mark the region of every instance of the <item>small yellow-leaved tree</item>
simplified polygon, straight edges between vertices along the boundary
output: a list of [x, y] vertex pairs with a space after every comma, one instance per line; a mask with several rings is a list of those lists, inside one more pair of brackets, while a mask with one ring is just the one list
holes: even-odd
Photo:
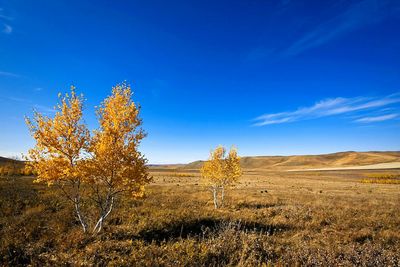
[[212, 192], [213, 196], [214, 206], [216, 208], [222, 207], [224, 203], [225, 189], [229, 186], [234, 185], [238, 180], [242, 174], [242, 171], [240, 165], [240, 158], [237, 153], [237, 148], [232, 147], [227, 155], [224, 147], [218, 146], [215, 150], [211, 152], [209, 160], [204, 163], [201, 169], [201, 175], [205, 184], [209, 187]]
[[[83, 96], [77, 96], [73, 88], [71, 94], [60, 98], [60, 103], [56, 107], [57, 112], [53, 118], [46, 117], [36, 112], [33, 120], [27, 119], [27, 123], [36, 142], [35, 148], [31, 149], [28, 157], [30, 165], [37, 176], [36, 182], [45, 182], [49, 185], [57, 185], [66, 196], [74, 205], [76, 215], [82, 226], [84, 232], [88, 231], [88, 222], [94, 221], [93, 232], [100, 232], [105, 220], [112, 210], [117, 196], [123, 192], [129, 192], [132, 197], [141, 197], [144, 192], [144, 185], [151, 181], [146, 165], [146, 158], [138, 151], [138, 147], [145, 134], [140, 127], [139, 108], [131, 99], [132, 95], [130, 87], [124, 83], [113, 88], [111, 96], [105, 99], [97, 111], [100, 127], [91, 135], [86, 126], [82, 121], [82, 110]], [[88, 220], [88, 215], [84, 216], [81, 207], [83, 197], [87, 197], [86, 202], [94, 201], [98, 217], [94, 220]]]
[[89, 151], [92, 157], [88, 162], [89, 170], [88, 175], [95, 193], [94, 198], [99, 208], [99, 217], [93, 231], [101, 231], [104, 221], [113, 209], [113, 204], [117, 195], [123, 192], [127, 192], [135, 198], [143, 196], [144, 190], [144, 185], [151, 181], [146, 164], [147, 161], [137, 148], [145, 135], [144, 131], [140, 127], [142, 122], [139, 116], [139, 108], [132, 100], [132, 93], [130, 87], [124, 83], [113, 88], [112, 95], [105, 99], [97, 111], [100, 128], [95, 132], [91, 142]]
[[28, 163], [37, 174], [37, 178], [34, 182], [44, 182], [48, 184], [57, 186], [74, 205], [76, 215], [85, 233], [87, 229], [87, 223], [81, 211], [82, 195], [82, 185], [85, 181], [85, 175], [83, 171], [83, 159], [89, 143], [89, 132], [86, 126], [82, 121], [82, 117], [83, 97], [76, 94], [72, 86], [70, 95], [61, 96], [59, 93], [59, 102], [55, 108], [56, 114], [52, 119], [35, 111], [33, 120], [27, 118], [26, 122], [36, 143], [35, 147], [29, 150], [28, 155]]

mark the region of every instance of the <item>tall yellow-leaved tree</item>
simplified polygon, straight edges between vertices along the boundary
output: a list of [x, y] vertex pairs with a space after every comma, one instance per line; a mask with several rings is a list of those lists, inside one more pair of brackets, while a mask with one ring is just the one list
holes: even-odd
[[120, 193], [125, 192], [129, 193], [134, 198], [143, 196], [144, 190], [144, 185], [151, 181], [146, 164], [147, 161], [138, 149], [140, 142], [146, 135], [141, 128], [142, 121], [139, 117], [139, 108], [132, 100], [132, 94], [130, 86], [125, 83], [115, 86], [112, 90], [112, 95], [105, 99], [97, 111], [100, 128], [94, 132], [89, 149], [92, 157], [88, 162], [89, 169], [88, 176], [95, 192], [94, 196], [99, 209], [99, 217], [93, 231], [100, 231], [105, 220], [112, 210], [115, 199]]
[[82, 120], [83, 97], [76, 94], [73, 86], [70, 93], [63, 96], [59, 95], [59, 102], [55, 108], [56, 114], [52, 119], [35, 111], [33, 119], [26, 118], [26, 122], [36, 143], [35, 147], [29, 150], [28, 155], [28, 163], [37, 174], [36, 182], [44, 182], [48, 184], [57, 186], [74, 205], [76, 215], [85, 233], [87, 229], [87, 224], [81, 211], [82, 195], [82, 185], [85, 181], [85, 176], [82, 167], [82, 161], [89, 143], [89, 132]]
[[[145, 134], [140, 127], [142, 122], [139, 116], [139, 108], [132, 100], [131, 87], [124, 83], [113, 88], [111, 96], [105, 99], [97, 111], [99, 128], [91, 134], [82, 120], [83, 97], [76, 94], [73, 87], [71, 94], [60, 97], [60, 102], [56, 107], [56, 115], [51, 118], [35, 112], [33, 119], [26, 120], [36, 144], [35, 148], [30, 150], [28, 156], [29, 164], [37, 176], [36, 181], [58, 186], [65, 195], [74, 205], [76, 215], [86, 233], [88, 229], [89, 222], [93, 222], [92, 232], [99, 232], [103, 228], [104, 222], [113, 209], [114, 203], [118, 195], [123, 192], [127, 192], [133, 197], [139, 197], [143, 195], [145, 185], [151, 181], [146, 165], [146, 158], [139, 152], [138, 147]], [[97, 209], [97, 218], [89, 220], [88, 212], [85, 217], [81, 208], [83, 198], [88, 205], [93, 204]]]
[[224, 203], [225, 189], [229, 186], [235, 185], [242, 174], [242, 171], [240, 165], [240, 158], [237, 153], [237, 148], [232, 147], [227, 155], [225, 148], [219, 145], [215, 150], [211, 152], [209, 160], [204, 163], [201, 169], [201, 175], [204, 182], [210, 189], [213, 195], [214, 207], [217, 208], [222, 207]]

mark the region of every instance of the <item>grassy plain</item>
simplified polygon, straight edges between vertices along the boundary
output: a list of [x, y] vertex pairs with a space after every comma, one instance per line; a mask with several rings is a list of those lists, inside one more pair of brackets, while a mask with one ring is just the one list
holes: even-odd
[[[49, 189], [44, 185], [32, 184], [32, 177], [20, 177], [13, 179], [0, 178], [0, 265], [82, 265], [163, 266], [237, 266], [289, 265], [400, 266], [400, 184], [368, 184], [359, 182], [370, 174], [367, 170], [320, 171], [294, 172], [247, 169], [239, 185], [228, 191], [225, 208], [214, 210], [210, 192], [202, 186], [197, 171], [188, 171], [153, 169], [154, 183], [147, 187], [147, 197], [142, 200], [121, 199], [102, 233], [97, 235], [84, 235], [74, 218], [72, 208], [54, 189]], [[393, 174], [400, 174], [400, 170], [389, 170]], [[373, 170], [374, 175], [381, 171]]]

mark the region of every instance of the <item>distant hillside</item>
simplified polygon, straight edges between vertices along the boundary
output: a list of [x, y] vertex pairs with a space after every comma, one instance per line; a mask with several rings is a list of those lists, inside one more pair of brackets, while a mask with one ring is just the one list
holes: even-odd
[[[356, 152], [350, 151], [348, 152], [342, 152], [329, 154], [313, 155], [278, 156], [265, 156], [243, 157], [241, 160], [241, 166], [246, 169], [299, 169], [318, 168], [335, 167], [358, 166], [383, 163], [400, 162], [400, 151], [390, 152]], [[195, 161], [184, 166], [183, 169], [199, 169], [202, 165], [204, 161]]]
[[0, 166], [10, 164], [14, 164], [23, 166], [24, 164], [24, 162], [19, 160], [12, 159], [4, 157], [1, 157], [0, 155]]
[[25, 166], [25, 162], [19, 160], [2, 157], [0, 157], [0, 177], [9, 176], [31, 175], [33, 175], [31, 171], [26, 169]]

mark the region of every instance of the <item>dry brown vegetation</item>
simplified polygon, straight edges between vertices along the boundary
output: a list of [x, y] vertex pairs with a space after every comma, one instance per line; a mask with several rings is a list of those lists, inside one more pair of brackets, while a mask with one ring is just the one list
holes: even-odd
[[[256, 170], [247, 170], [239, 185], [230, 191], [226, 198], [226, 206], [214, 211], [210, 192], [199, 184], [199, 174], [194, 172], [194, 177], [172, 175], [178, 170], [154, 171], [154, 183], [147, 187], [146, 198], [142, 200], [123, 199], [116, 208], [115, 212], [105, 226], [104, 232], [94, 236], [82, 233], [78, 221], [73, 218], [73, 210], [63, 197], [41, 184], [33, 184], [30, 177], [0, 180], [0, 265], [79, 265], [168, 266], [239, 265], [243, 266], [274, 265], [322, 265], [399, 266], [400, 260], [400, 184], [364, 184], [359, 181], [367, 176], [367, 171], [296, 172], [272, 172]], [[390, 171], [394, 175], [399, 175], [400, 171]]]

